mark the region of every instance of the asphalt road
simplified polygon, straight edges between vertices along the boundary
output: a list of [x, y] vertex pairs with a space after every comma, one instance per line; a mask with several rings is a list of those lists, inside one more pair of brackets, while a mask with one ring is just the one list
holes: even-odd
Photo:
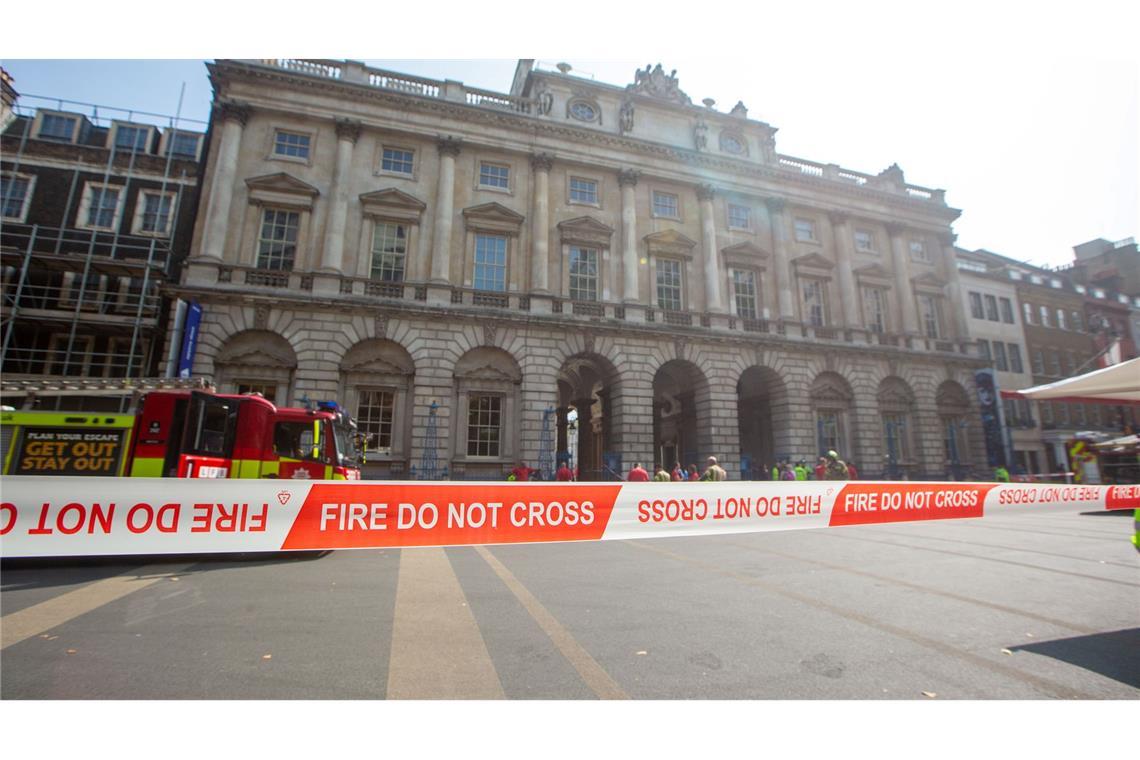
[[712, 699], [962, 700], [967, 699], [1137, 699], [1140, 695], [1140, 559], [1129, 541], [1132, 513], [1087, 513], [1057, 508], [963, 520], [752, 535], [577, 544], [354, 551], [295, 556], [146, 558], [145, 563], [101, 560], [6, 561], [0, 576], [0, 696], [5, 700], [78, 699]]

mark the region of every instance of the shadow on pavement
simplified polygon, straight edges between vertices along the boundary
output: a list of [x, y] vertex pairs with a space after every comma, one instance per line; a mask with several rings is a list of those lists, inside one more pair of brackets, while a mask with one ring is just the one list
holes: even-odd
[[1025, 651], [1053, 658], [1099, 674], [1133, 687], [1140, 688], [1140, 627], [1103, 633], [1010, 647], [1011, 651]]
[[1134, 512], [1130, 509], [1124, 510], [1103, 510], [1083, 512], [1079, 513], [1080, 516], [1105, 517], [1111, 517], [1132, 519]]

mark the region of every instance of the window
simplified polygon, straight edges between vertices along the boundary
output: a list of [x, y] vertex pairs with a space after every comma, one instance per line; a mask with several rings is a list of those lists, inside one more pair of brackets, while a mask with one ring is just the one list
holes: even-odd
[[733, 134], [721, 133], [720, 138], [720, 143], [722, 150], [735, 155], [740, 155], [746, 153], [746, 147], [741, 137]]
[[1050, 427], [1054, 424], [1054, 415], [1053, 404], [1050, 402], [1041, 402], [1039, 406], [1042, 422], [1045, 426]]
[[827, 317], [825, 309], [825, 286], [820, 280], [805, 280], [802, 288], [803, 298], [803, 311], [808, 323], [815, 327], [827, 325]]
[[598, 205], [598, 183], [593, 180], [576, 177], [570, 177], [570, 201], [574, 203], [580, 203], [592, 205]]
[[1059, 351], [1051, 350], [1048, 355], [1049, 361], [1049, 368], [1051, 376], [1061, 376], [1060, 356]]
[[571, 103], [568, 110], [571, 117], [577, 120], [587, 122], [595, 121], [597, 117], [597, 110], [593, 104], [584, 101], [578, 100]]
[[43, 113], [38, 137], [42, 139], [61, 140], [70, 142], [74, 140], [77, 123], [77, 119], [73, 117]]
[[1060, 308], [1056, 310], [1056, 327], [1063, 330], [1066, 329], [1066, 324], [1065, 311]]
[[992, 354], [989, 341], [984, 339], [979, 339], [977, 342], [980, 356], [987, 360], [992, 360]]
[[678, 195], [659, 191], [654, 191], [652, 195], [653, 205], [653, 215], [656, 216], [680, 219]]
[[151, 130], [147, 127], [120, 125], [116, 125], [115, 134], [115, 148], [120, 150], [137, 151], [147, 151], [149, 140]]
[[122, 194], [122, 187], [96, 185], [88, 185], [80, 212], [82, 222], [81, 226], [98, 229], [114, 229], [118, 220], [120, 201]]
[[1064, 403], [1056, 403], [1054, 406], [1054, 418], [1059, 426], [1067, 426], [1069, 423], [1069, 413], [1068, 404]]
[[1042, 349], [1033, 350], [1033, 372], [1037, 375], [1045, 375], [1044, 362], [1044, 353]]
[[198, 154], [199, 136], [195, 134], [181, 133], [176, 132], [171, 135], [169, 143], [168, 152], [172, 156], [177, 157], [196, 158]]
[[71, 377], [82, 376], [88, 376], [92, 357], [94, 336], [77, 335], [69, 344], [69, 335], [65, 333], [53, 333], [49, 339], [48, 350], [48, 359], [45, 365], [45, 374], [54, 375], [62, 375]]
[[482, 395], [470, 394], [468, 400], [467, 456], [478, 456], [497, 457], [500, 453], [501, 425], [502, 421], [502, 397], [497, 395]]
[[167, 193], [147, 191], [142, 191], [139, 195], [138, 205], [136, 208], [135, 233], [147, 233], [159, 235], [169, 235], [170, 229], [171, 214], [174, 204], [175, 197], [174, 193]]
[[1080, 404], [1074, 404], [1071, 412], [1074, 425], [1078, 426], [1082, 426], [1086, 425], [1085, 405]]
[[729, 228], [734, 229], [750, 230], [752, 228], [751, 217], [751, 211], [750, 207], [729, 203], [727, 218]]
[[996, 369], [1004, 372], [1009, 370], [1006, 353], [1005, 344], [999, 341], [993, 341], [994, 358]]
[[971, 317], [977, 319], [984, 319], [984, 314], [981, 294], [974, 292], [970, 292], [969, 297], [971, 313]]
[[279, 457], [302, 460], [318, 460], [322, 458], [320, 447], [314, 445], [313, 424], [305, 422], [277, 422], [274, 427], [274, 453]]
[[906, 415], [899, 413], [886, 413], [882, 415], [883, 421], [883, 431], [884, 449], [887, 453], [888, 461], [894, 463], [909, 459], [909, 448], [907, 444], [906, 426]]
[[682, 265], [680, 261], [667, 259], [658, 259], [656, 263], [657, 299], [658, 307], [665, 310], [678, 311], [683, 309], [682, 292]]
[[103, 377], [129, 377], [142, 375], [142, 367], [147, 351], [147, 347], [144, 340], [132, 350], [131, 338], [127, 337], [109, 337], [104, 360], [102, 373]]
[[504, 189], [509, 189], [509, 166], [483, 162], [480, 164], [479, 185], [485, 187]]
[[1019, 411], [1019, 417], [1025, 427], [1032, 427], [1036, 424], [1033, 419], [1029, 399], [1016, 399]]
[[277, 209], [264, 209], [258, 245], [258, 253], [257, 268], [276, 271], [292, 271], [295, 262], [300, 223], [300, 213]]
[[1011, 371], [1015, 373], [1023, 373], [1024, 369], [1019, 344], [1008, 344], [1010, 367]]
[[996, 298], [991, 295], [985, 295], [986, 318], [990, 321], [999, 321], [998, 311]]
[[814, 242], [817, 240], [814, 221], [802, 218], [795, 218], [794, 223], [795, 238], [797, 241], [810, 242]]
[[311, 140], [310, 135], [276, 130], [275, 137], [273, 155], [280, 157], [294, 158], [308, 161], [310, 154], [310, 144]]
[[395, 393], [390, 390], [359, 390], [358, 403], [356, 419], [358, 431], [365, 437], [365, 451], [389, 456], [392, 451]]
[[755, 272], [743, 270], [733, 270], [733, 283], [737, 316], [746, 319], [756, 319], [758, 314], [757, 305]]
[[1023, 303], [1023, 316], [1025, 324], [1034, 324], [1033, 315], [1033, 308], [1031, 304], [1027, 303]]
[[875, 252], [875, 242], [873, 232], [861, 229], [854, 230], [854, 241], [856, 250], [863, 252]]
[[1050, 327], [1049, 313], [1049, 309], [1044, 305], [1039, 305], [1039, 324], [1044, 327]]
[[506, 251], [507, 239], [503, 236], [476, 234], [474, 269], [474, 285], [475, 289], [500, 292], [506, 290]]
[[918, 298], [919, 307], [925, 335], [929, 338], [938, 339], [940, 336], [940, 318], [938, 304], [935, 297], [927, 295], [920, 295]]
[[911, 240], [909, 243], [909, 249], [912, 260], [922, 262], [930, 262], [929, 253], [924, 242], [920, 240]]
[[999, 298], [1001, 310], [1002, 321], [1009, 324], [1014, 324], [1014, 317], [1011, 299], [1002, 297], [1004, 298]]
[[887, 307], [885, 291], [879, 288], [864, 287], [863, 293], [864, 323], [874, 333], [887, 333]]
[[1010, 270], [1008, 273], [1010, 280], [1020, 281], [1024, 279], [1024, 275], [1020, 272], [1015, 270]]
[[844, 451], [842, 417], [841, 412], [834, 410], [817, 410], [817, 434], [820, 453], [830, 450]]
[[408, 175], [413, 175], [413, 165], [414, 155], [413, 151], [397, 148], [389, 148], [385, 147], [383, 150], [381, 166], [381, 171]]
[[404, 276], [408, 237], [407, 227], [401, 224], [377, 222], [374, 228], [372, 252], [371, 279], [387, 282], [403, 282]]
[[1069, 376], [1076, 373], [1078, 366], [1078, 361], [1076, 356], [1073, 352], [1069, 351], [1065, 353], [1064, 360], [1064, 376]]
[[580, 301], [597, 301], [598, 279], [598, 250], [594, 249], [571, 246], [569, 264], [569, 293], [571, 300]]
[[271, 403], [276, 403], [276, 384], [257, 381], [238, 381], [236, 384], [236, 392], [238, 395], [249, 394], [259, 394]]
[[1080, 313], [1074, 310], [1071, 314], [1071, 321], [1072, 329], [1079, 332], [1083, 331], [1083, 324]]
[[21, 222], [25, 220], [35, 178], [27, 175], [5, 174], [0, 177], [0, 206], [2, 206], [2, 216], [5, 220]]
[[1017, 416], [1015, 400], [1006, 398], [1002, 400], [1005, 423], [1007, 427], [1015, 427], [1020, 426], [1020, 421]]

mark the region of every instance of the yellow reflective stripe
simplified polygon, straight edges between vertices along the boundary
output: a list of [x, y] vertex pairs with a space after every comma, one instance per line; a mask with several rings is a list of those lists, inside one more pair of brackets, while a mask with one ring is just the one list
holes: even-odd
[[129, 475], [132, 477], [162, 477], [164, 473], [163, 474], [164, 458], [135, 458], [131, 464]]

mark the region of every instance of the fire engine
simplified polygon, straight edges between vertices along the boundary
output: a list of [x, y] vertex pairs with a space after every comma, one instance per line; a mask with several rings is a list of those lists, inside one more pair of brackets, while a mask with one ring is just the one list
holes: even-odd
[[158, 389], [142, 393], [133, 414], [0, 410], [3, 475], [48, 475], [213, 478], [359, 479], [362, 451], [354, 420], [334, 402], [319, 402], [307, 408], [277, 407], [259, 394], [219, 394], [205, 389]]

